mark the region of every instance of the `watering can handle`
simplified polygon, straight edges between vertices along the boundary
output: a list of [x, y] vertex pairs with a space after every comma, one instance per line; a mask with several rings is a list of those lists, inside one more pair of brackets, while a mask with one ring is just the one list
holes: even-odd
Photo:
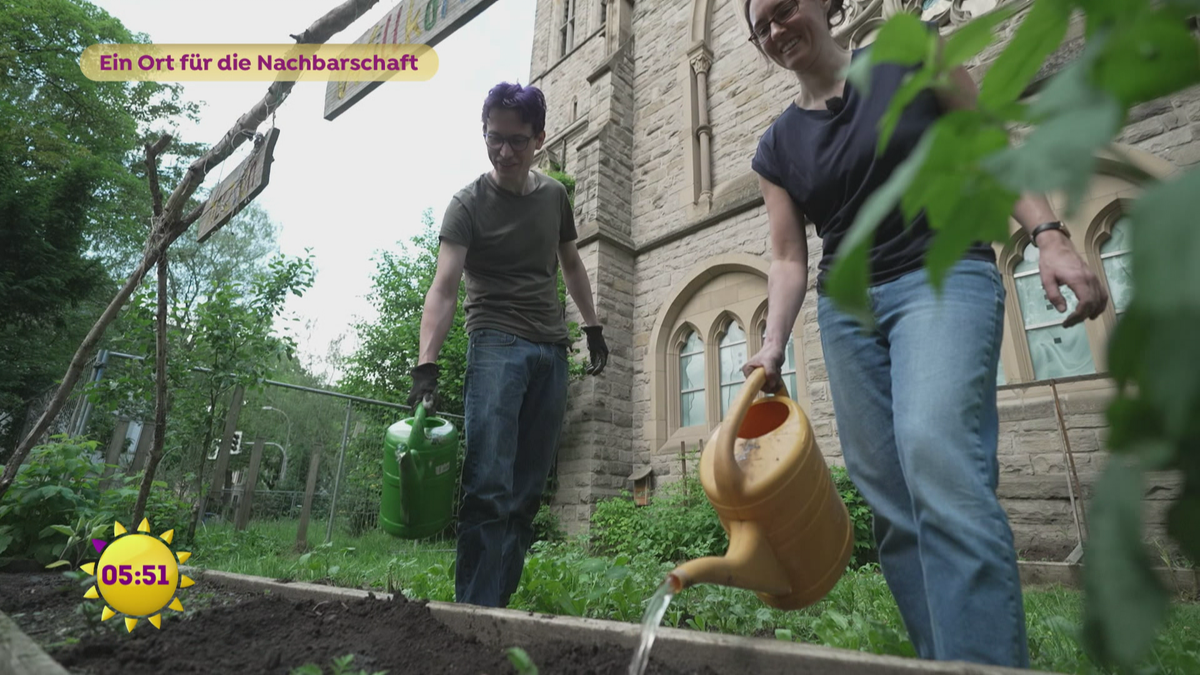
[[427, 397], [418, 403], [414, 412], [415, 413], [412, 427], [414, 437], [424, 439], [425, 435], [426, 410], [426, 406], [432, 403], [431, 398]]
[[[766, 374], [763, 368], [759, 367], [754, 369], [744, 383], [736, 398], [731, 402], [731, 406], [721, 425], [716, 443], [714, 462], [714, 478], [718, 491], [725, 496], [741, 495], [743, 491], [743, 474], [736, 461], [734, 451], [738, 431], [750, 407], [766, 381]], [[774, 396], [789, 397], [786, 385], [781, 382], [780, 389]]]

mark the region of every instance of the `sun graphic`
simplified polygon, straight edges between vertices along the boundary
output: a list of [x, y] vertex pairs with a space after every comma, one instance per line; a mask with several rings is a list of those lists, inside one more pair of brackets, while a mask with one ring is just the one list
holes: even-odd
[[141, 618], [145, 618], [157, 628], [161, 628], [161, 611], [167, 608], [182, 612], [184, 608], [176, 596], [177, 589], [193, 586], [193, 580], [179, 572], [179, 566], [190, 558], [190, 552], [173, 552], [168, 545], [172, 542], [174, 530], [170, 530], [157, 537], [151, 534], [149, 519], [143, 519], [136, 533], [129, 533], [119, 521], [114, 524], [114, 539], [111, 543], [93, 539], [93, 544], [101, 556], [97, 562], [82, 565], [81, 569], [98, 581], [83, 596], [89, 599], [101, 599], [106, 603], [101, 617], [104, 622], [119, 613], [124, 614], [127, 631], [131, 632]]

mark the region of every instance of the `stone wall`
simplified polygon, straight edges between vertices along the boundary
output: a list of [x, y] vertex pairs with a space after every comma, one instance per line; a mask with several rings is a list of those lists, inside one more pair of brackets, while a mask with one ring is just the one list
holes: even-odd
[[[530, 80], [545, 90], [552, 107], [546, 131], [578, 182], [576, 212], [581, 228], [580, 244], [614, 355], [608, 375], [575, 384], [559, 467], [562, 489], [555, 505], [571, 531], [584, 527], [596, 501], [632, 487], [625, 478], [636, 464], [649, 463], [660, 482], [678, 477], [680, 443], [691, 449], [708, 437], [708, 429], [672, 429], [664, 412], [673, 393], [665, 380], [663, 344], [674, 327], [665, 318], [724, 270], [764, 270], [769, 258], [766, 216], [749, 163], [760, 135], [798, 91], [794, 77], [767, 63], [747, 40], [740, 2], [732, 0], [657, 0], [653, 3], [612, 0], [607, 30], [577, 35], [582, 44], [565, 58], [557, 58], [557, 18], [563, 0], [539, 0]], [[1106, 427], [1103, 411], [1112, 387], [1103, 377], [1058, 385], [1059, 406], [1080, 484], [1077, 494], [1070, 488], [1055, 400], [1047, 383], [1001, 387], [1000, 493], [1024, 557], [1061, 560], [1076, 546], [1076, 527], [1070, 498], [1085, 501], [1103, 462]], [[1119, 142], [1158, 158], [1160, 173], [1200, 162], [1200, 90], [1135, 108]], [[816, 322], [814, 282], [822, 247], [809, 227], [810, 286], [794, 332], [800, 392], [794, 392], [809, 413], [822, 452], [833, 465], [843, 463]], [[1162, 535], [1166, 501], [1178, 488], [1168, 477], [1157, 477], [1148, 487], [1146, 518], [1153, 534]], [[699, 133], [706, 131], [697, 117], [700, 104], [708, 105], [712, 196], [698, 199]], [[1082, 27], [1078, 21], [1040, 76], [1048, 77], [1077, 55]], [[1027, 10], [1000, 29], [1005, 38], [970, 65], [979, 82]], [[859, 19], [850, 29], [859, 40], [873, 25]], [[580, 101], [576, 120], [569, 115], [572, 99]]]

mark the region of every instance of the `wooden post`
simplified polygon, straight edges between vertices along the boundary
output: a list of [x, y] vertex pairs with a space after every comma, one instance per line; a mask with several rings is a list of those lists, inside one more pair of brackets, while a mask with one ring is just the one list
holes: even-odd
[[263, 439], [260, 435], [255, 440], [252, 450], [247, 476], [243, 484], [243, 490], [240, 503], [235, 522], [235, 529], [240, 531], [246, 528], [251, 513], [253, 497], [256, 486], [264, 445]]
[[[200, 496], [197, 518], [203, 520], [205, 513], [209, 496], [215, 496], [223, 505], [223, 497], [222, 492], [224, 488], [225, 476], [235, 432], [244, 398], [244, 388], [239, 384], [234, 390], [217, 459], [217, 463], [209, 493]], [[203, 452], [208, 452], [206, 447]]]
[[135, 475], [143, 468], [153, 440], [154, 429], [152, 425], [143, 423], [142, 429], [136, 449], [134, 457], [127, 470], [127, 475], [131, 476]]
[[110, 482], [110, 477], [114, 471], [111, 465], [115, 465], [119, 463], [120, 456], [124, 449], [126, 437], [130, 421], [126, 418], [121, 418], [117, 423], [115, 428], [106, 453], [105, 460], [106, 467], [104, 469], [101, 476], [101, 481], [107, 486]]
[[316, 485], [321, 454], [319, 446], [313, 450], [311, 456], [305, 496], [296, 539], [295, 548], [298, 553], [307, 550], [307, 532]]

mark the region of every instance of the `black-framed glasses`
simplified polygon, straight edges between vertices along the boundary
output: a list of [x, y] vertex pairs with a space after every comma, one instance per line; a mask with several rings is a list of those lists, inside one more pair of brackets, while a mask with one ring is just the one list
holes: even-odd
[[769, 38], [772, 23], [781, 24], [790, 19], [795, 15], [799, 8], [799, 0], [791, 0], [790, 2], [786, 1], [777, 6], [775, 10], [770, 17], [766, 20], [753, 27], [749, 41], [757, 45], [761, 46], [762, 42]]
[[498, 134], [489, 132], [484, 135], [487, 146], [494, 150], [499, 150], [506, 142], [516, 153], [526, 149], [532, 137], [521, 135], [505, 136]]

